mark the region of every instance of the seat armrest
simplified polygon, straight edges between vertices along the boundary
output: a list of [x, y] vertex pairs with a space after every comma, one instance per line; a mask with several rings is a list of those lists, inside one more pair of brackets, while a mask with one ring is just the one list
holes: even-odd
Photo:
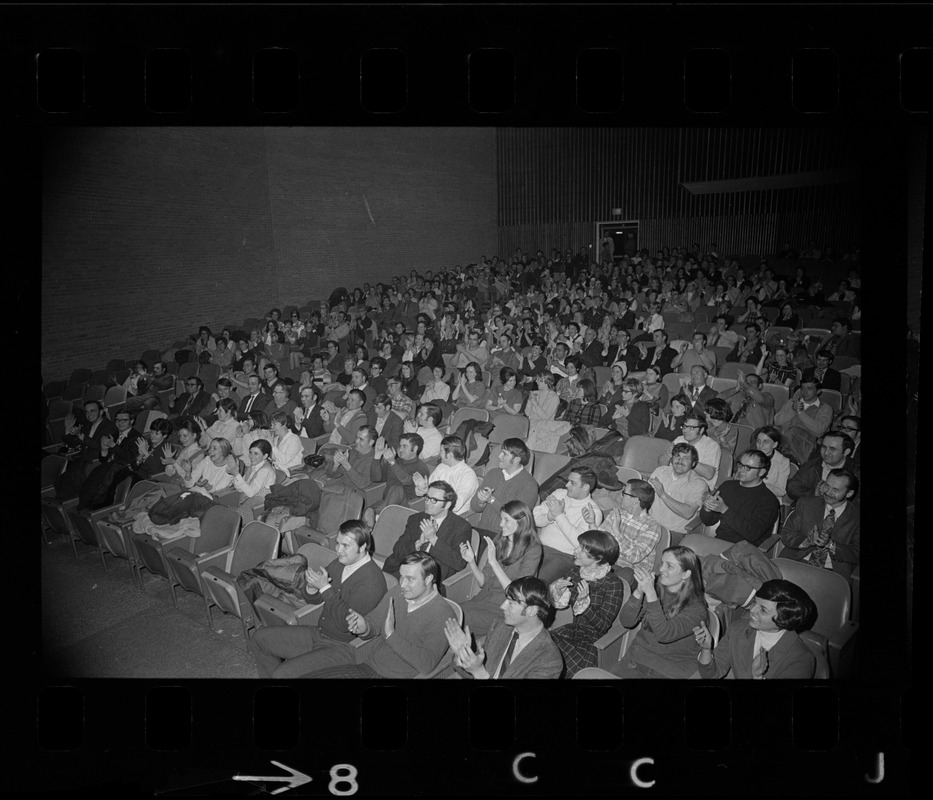
[[217, 567], [226, 570], [230, 567], [235, 546], [231, 545], [211, 553], [196, 557], [196, 562], [201, 570], [212, 567]]
[[473, 574], [469, 565], [459, 572], [451, 576], [443, 582], [445, 589], [447, 598], [459, 604], [467, 601], [473, 595]]
[[297, 623], [301, 625], [317, 625], [321, 615], [324, 603], [318, 604], [310, 604], [298, 609], [294, 613], [294, 617]]

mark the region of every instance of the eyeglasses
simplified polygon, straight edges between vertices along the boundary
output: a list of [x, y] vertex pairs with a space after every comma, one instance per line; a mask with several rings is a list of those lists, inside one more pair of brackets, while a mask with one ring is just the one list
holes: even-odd
[[126, 417], [116, 417], [115, 420], [117, 422], [130, 422], [132, 418]]
[[637, 499], [639, 497], [636, 495], [625, 491], [621, 491], [624, 496], [635, 498]]
[[682, 428], [687, 429], [698, 429], [702, 426], [699, 425], [687, 424], [686, 423], [682, 425]]
[[750, 465], [740, 462], [735, 467], [736, 471], [739, 471], [741, 469], [747, 470], [758, 469], [763, 469], [763, 467], [752, 465]]
[[852, 426], [841, 426], [841, 430], [848, 432], [860, 432], [860, 428]]
[[425, 500], [427, 503], [428, 501], [436, 503], [443, 503], [447, 501], [443, 498], [439, 498], [433, 497], [426, 495]]

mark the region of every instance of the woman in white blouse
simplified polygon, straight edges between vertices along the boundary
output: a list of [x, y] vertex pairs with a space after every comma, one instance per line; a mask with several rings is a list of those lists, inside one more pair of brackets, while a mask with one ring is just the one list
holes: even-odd
[[770, 425], [761, 427], [754, 431], [752, 438], [753, 447], [761, 451], [771, 459], [771, 464], [764, 482], [767, 487], [779, 498], [785, 497], [786, 491], [786, 483], [788, 479], [790, 463], [789, 459], [778, 451], [782, 438], [780, 431], [775, 427]]
[[199, 437], [201, 433], [201, 427], [192, 419], [186, 419], [180, 425], [178, 433], [181, 450], [170, 459], [165, 457], [162, 461], [166, 468], [165, 472], [172, 482], [187, 485], [187, 479], [191, 476], [193, 469], [197, 464], [199, 459], [203, 459], [204, 453], [199, 444]]
[[237, 463], [229, 463], [226, 470], [232, 475], [234, 488], [243, 495], [243, 499], [238, 509], [246, 521], [253, 519], [253, 508], [257, 506], [264, 497], [269, 494], [270, 488], [276, 481], [276, 474], [272, 462], [272, 445], [266, 440], [258, 439], [250, 447], [248, 453], [249, 465], [244, 476], [240, 475]]
[[238, 423], [235, 417], [237, 409], [236, 401], [229, 397], [219, 399], [216, 410], [217, 421], [205, 430], [200, 439], [200, 443], [203, 448], [207, 448], [211, 440], [221, 438], [233, 443], [236, 436]]
[[227, 469], [228, 463], [235, 464], [232, 455], [232, 445], [225, 439], [214, 438], [209, 444], [207, 457], [202, 459], [193, 469], [185, 484], [188, 489], [210, 497], [232, 484], [233, 480]]
[[291, 415], [281, 412], [276, 412], [271, 416], [270, 425], [272, 436], [272, 461], [275, 468], [280, 469], [288, 475], [290, 471], [303, 465], [304, 450], [299, 436], [293, 431], [292, 426], [293, 419]]
[[425, 403], [433, 401], [440, 401], [445, 403], [449, 401], [451, 390], [450, 385], [444, 381], [445, 373], [445, 366], [439, 365], [432, 368], [432, 382], [427, 385], [422, 393], [420, 402]]

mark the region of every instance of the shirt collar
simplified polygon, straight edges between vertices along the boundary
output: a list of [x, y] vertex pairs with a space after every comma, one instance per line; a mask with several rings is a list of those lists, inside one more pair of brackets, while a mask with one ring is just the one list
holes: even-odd
[[408, 613], [410, 613], [422, 607], [432, 600], [438, 595], [438, 591], [436, 587], [432, 587], [431, 592], [421, 599], [416, 601], [406, 600]]

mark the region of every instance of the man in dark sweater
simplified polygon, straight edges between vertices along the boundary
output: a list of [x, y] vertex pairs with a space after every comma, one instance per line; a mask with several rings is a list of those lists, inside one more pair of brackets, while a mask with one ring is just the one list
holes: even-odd
[[707, 496], [700, 510], [700, 519], [707, 527], [719, 523], [716, 533], [717, 539], [733, 542], [745, 540], [757, 546], [771, 534], [779, 514], [779, 502], [776, 497], [763, 483], [770, 466], [770, 459], [762, 451], [750, 449], [742, 453], [735, 466], [736, 479], [724, 482], [716, 492]]
[[354, 663], [354, 654], [348, 643], [355, 638], [349, 629], [347, 619], [351, 611], [366, 615], [377, 607], [387, 591], [384, 574], [370, 556], [374, 546], [371, 532], [360, 520], [349, 520], [341, 525], [336, 540], [337, 557], [320, 571], [309, 567], [305, 574], [306, 580], [305, 594], [308, 602], [314, 604], [324, 602], [317, 625], [278, 625], [259, 628], [253, 635], [249, 646], [258, 666], [260, 678], [292, 678], [332, 666]]
[[407, 505], [416, 497], [414, 479], [416, 473], [427, 479], [431, 471], [419, 457], [424, 444], [422, 437], [415, 433], [403, 433], [400, 438], [397, 452], [382, 439], [377, 440], [370, 472], [373, 483], [386, 482], [386, 489], [381, 502], [364, 510], [362, 519], [372, 528], [375, 524], [376, 516], [390, 505]]
[[525, 468], [530, 459], [530, 452], [522, 439], [511, 438], [504, 441], [498, 457], [498, 466], [486, 472], [482, 484], [471, 500], [471, 510], [482, 515], [474, 527], [482, 533], [487, 533], [493, 539], [500, 529], [500, 519], [503, 506], [512, 501], [522, 501], [532, 510], [537, 503], [539, 485]]

